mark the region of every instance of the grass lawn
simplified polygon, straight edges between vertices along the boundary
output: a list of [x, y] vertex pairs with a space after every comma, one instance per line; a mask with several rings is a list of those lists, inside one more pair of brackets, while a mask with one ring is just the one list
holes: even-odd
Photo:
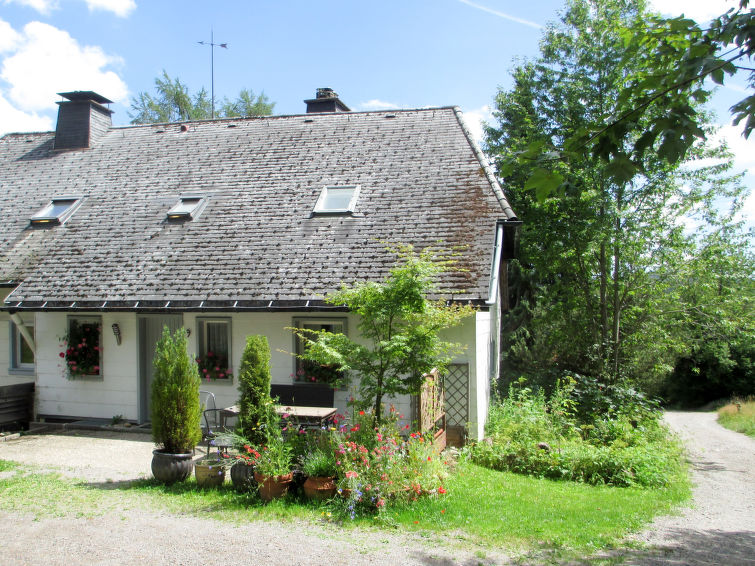
[[747, 400], [749, 401], [733, 402], [718, 409], [718, 422], [723, 426], [734, 431], [743, 433], [751, 437], [755, 438], [755, 400]]
[[622, 488], [545, 480], [482, 468], [470, 463], [461, 463], [447, 483], [447, 495], [422, 499], [412, 504], [390, 508], [377, 517], [338, 521], [336, 510], [325, 506], [310, 504], [294, 498], [263, 505], [257, 496], [235, 493], [228, 482], [222, 489], [200, 490], [193, 480], [167, 488], [149, 479], [128, 484], [91, 485], [16, 467], [13, 463], [0, 461], [0, 470], [11, 471], [0, 477], [0, 509], [30, 513], [36, 516], [88, 516], [111, 512], [117, 516], [121, 509], [144, 507], [205, 516], [209, 514], [217, 519], [240, 522], [258, 519], [304, 519], [314, 521], [331, 520], [346, 528], [373, 528], [444, 533], [461, 543], [525, 552], [546, 548], [586, 553], [616, 545], [627, 532], [639, 529], [654, 516], [668, 511], [689, 497], [688, 479], [680, 474], [671, 487], [659, 489]]

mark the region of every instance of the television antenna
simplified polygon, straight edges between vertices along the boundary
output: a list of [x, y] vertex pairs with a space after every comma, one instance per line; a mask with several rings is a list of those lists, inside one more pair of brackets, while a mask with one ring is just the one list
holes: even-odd
[[228, 50], [228, 44], [224, 43], [214, 44], [214, 33], [211, 27], [211, 38], [209, 42], [202, 41], [198, 41], [197, 43], [204, 46], [206, 45], [211, 47], [211, 118], [214, 119], [214, 105], [215, 101], [214, 94], [214, 47], [221, 47]]

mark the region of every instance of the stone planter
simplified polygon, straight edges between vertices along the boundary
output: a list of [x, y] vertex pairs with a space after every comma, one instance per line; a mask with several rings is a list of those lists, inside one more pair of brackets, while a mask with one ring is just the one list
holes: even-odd
[[285, 496], [292, 481], [292, 474], [290, 473], [284, 475], [272, 476], [266, 476], [261, 474], [255, 473], [254, 478], [259, 485], [259, 493], [262, 500], [266, 502]]
[[231, 468], [230, 474], [232, 483], [236, 490], [243, 492], [252, 490], [257, 487], [257, 482], [255, 479], [254, 466], [252, 466], [242, 462], [236, 462]]
[[168, 453], [158, 450], [154, 450], [151, 468], [154, 477], [159, 481], [166, 484], [172, 484], [179, 481], [185, 481], [191, 473], [193, 465], [193, 455], [191, 452], [182, 454], [174, 454]]
[[195, 476], [198, 487], [206, 488], [211, 487], [218, 487], [222, 485], [225, 479], [226, 470], [224, 464], [219, 460], [198, 460], [194, 465]]

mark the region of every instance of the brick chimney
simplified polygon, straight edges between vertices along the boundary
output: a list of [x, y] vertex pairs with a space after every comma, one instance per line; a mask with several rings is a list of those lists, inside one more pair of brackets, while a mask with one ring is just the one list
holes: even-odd
[[316, 92], [316, 98], [305, 100], [307, 113], [347, 112], [352, 111], [338, 98], [338, 94], [334, 92], [331, 88], [318, 88]]
[[112, 124], [111, 117], [112, 111], [102, 105], [112, 103], [112, 101], [92, 91], [74, 91], [76, 92], [57, 93], [68, 100], [57, 102], [59, 108], [54, 145], [55, 150], [67, 150], [89, 148], [96, 144], [97, 140], [107, 133]]

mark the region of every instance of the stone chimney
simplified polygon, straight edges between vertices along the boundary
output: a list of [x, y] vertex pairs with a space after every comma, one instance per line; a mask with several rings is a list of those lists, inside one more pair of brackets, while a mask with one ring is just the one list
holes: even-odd
[[331, 88], [318, 88], [316, 94], [316, 99], [305, 100], [307, 113], [347, 112], [352, 111], [338, 98], [338, 94], [334, 92]]
[[68, 100], [57, 102], [59, 108], [54, 145], [54, 150], [68, 150], [89, 148], [94, 146], [99, 138], [107, 133], [112, 124], [111, 117], [112, 111], [102, 105], [112, 103], [112, 101], [92, 91], [75, 91], [76, 92], [57, 93]]

